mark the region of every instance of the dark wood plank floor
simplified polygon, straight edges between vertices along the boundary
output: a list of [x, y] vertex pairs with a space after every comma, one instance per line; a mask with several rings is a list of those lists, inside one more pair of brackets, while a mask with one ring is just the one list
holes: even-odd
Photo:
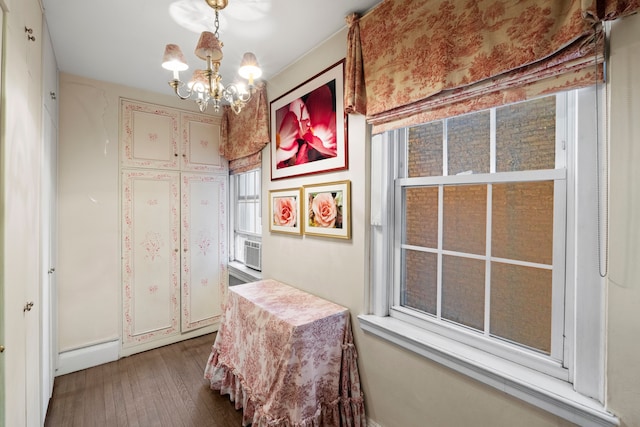
[[55, 378], [53, 396], [50, 402], [45, 427], [125, 426], [214, 427], [241, 427], [242, 411], [236, 411], [228, 395], [222, 395], [210, 389], [207, 381], [203, 379], [204, 369], [216, 334], [211, 334], [134, 355], [106, 364]]

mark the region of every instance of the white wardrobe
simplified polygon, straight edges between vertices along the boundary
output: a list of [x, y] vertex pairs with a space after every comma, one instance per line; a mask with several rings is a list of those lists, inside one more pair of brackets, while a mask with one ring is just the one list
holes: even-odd
[[220, 119], [214, 116], [189, 112], [127, 99], [121, 99], [120, 112], [121, 142], [121, 194], [123, 337], [121, 355], [134, 353], [217, 330], [228, 282], [227, 267], [227, 235], [228, 171], [226, 159], [219, 157]]

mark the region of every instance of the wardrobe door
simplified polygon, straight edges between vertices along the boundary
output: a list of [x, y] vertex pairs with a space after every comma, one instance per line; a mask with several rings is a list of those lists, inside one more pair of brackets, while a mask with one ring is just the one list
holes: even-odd
[[227, 286], [226, 256], [226, 233], [227, 175], [208, 175], [183, 172], [181, 185], [182, 197], [182, 217], [181, 228], [182, 248], [182, 328], [183, 332], [218, 323], [222, 312], [221, 308]]
[[164, 171], [123, 170], [122, 177], [123, 191], [122, 195], [123, 213], [122, 225], [123, 285], [124, 320], [123, 347], [141, 344], [161, 338], [179, 334], [180, 262], [180, 194], [179, 172]]
[[191, 172], [227, 173], [227, 161], [219, 155], [219, 151], [221, 135], [221, 122], [219, 117], [193, 113], [181, 112], [181, 171]]
[[162, 169], [178, 170], [180, 166], [179, 142], [179, 111], [171, 108], [125, 99], [121, 99], [121, 163], [123, 167], [128, 167]]

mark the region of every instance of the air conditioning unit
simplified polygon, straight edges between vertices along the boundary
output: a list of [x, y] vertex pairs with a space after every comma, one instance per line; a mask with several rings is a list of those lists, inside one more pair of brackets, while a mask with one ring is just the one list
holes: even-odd
[[245, 240], [244, 245], [244, 252], [245, 264], [246, 266], [256, 270], [261, 271], [261, 242]]

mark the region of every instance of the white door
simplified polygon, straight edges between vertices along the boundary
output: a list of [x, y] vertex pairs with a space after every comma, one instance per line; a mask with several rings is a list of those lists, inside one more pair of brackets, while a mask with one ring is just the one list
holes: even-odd
[[136, 170], [122, 170], [122, 205], [123, 213], [122, 222], [123, 288], [124, 320], [123, 347], [129, 347], [172, 336], [179, 334], [180, 238], [180, 203], [179, 172], [170, 171]]
[[13, 10], [6, 16], [5, 25], [4, 55], [5, 61], [3, 79], [11, 84], [4, 85], [4, 143], [2, 160], [3, 214], [2, 269], [4, 345], [4, 423], [11, 426], [40, 426], [40, 300], [39, 295], [40, 271], [40, 221], [41, 113], [41, 33], [42, 17], [39, 2], [35, 0], [12, 2]]
[[222, 303], [227, 287], [226, 260], [227, 262], [226, 247], [227, 224], [226, 217], [227, 185], [228, 177], [224, 175], [208, 175], [192, 173], [183, 173], [181, 182], [182, 200], [181, 242], [182, 250], [182, 321], [181, 328], [183, 332], [218, 323], [222, 312]]

